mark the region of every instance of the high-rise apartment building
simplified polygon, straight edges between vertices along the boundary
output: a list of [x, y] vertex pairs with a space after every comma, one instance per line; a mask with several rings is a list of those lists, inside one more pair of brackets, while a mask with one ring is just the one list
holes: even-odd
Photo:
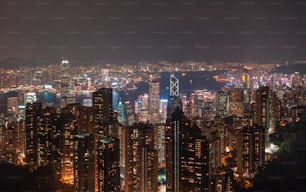
[[74, 190], [77, 192], [90, 192], [94, 191], [94, 138], [92, 134], [88, 133], [85, 133], [87, 132], [76, 135], [74, 139]]
[[119, 159], [120, 155], [119, 148], [119, 139], [113, 137], [107, 136], [106, 136], [98, 141], [96, 150], [97, 156], [96, 154], [97, 162], [97, 171], [95, 175], [97, 182], [97, 186], [95, 186], [95, 191], [104, 192], [106, 191], [111, 192], [119, 192], [120, 190], [120, 164]]
[[125, 192], [153, 192], [157, 191], [157, 175], [158, 171], [157, 160], [157, 152], [154, 147], [154, 128], [149, 124], [137, 124], [133, 126], [126, 127], [126, 135], [125, 142], [126, 140], [125, 161]]
[[237, 138], [237, 172], [242, 176], [247, 178], [254, 177], [258, 171], [262, 168], [263, 168], [265, 161], [265, 141], [264, 132], [265, 128], [261, 125], [255, 125], [251, 126], [247, 125], [247, 126], [242, 127]]
[[209, 182], [209, 146], [208, 142], [204, 136], [202, 136], [201, 130], [195, 125], [191, 127], [190, 121], [185, 117], [181, 109], [177, 108], [173, 114], [172, 112], [171, 119], [167, 119], [166, 142], [166, 188], [167, 192], [200, 191], [208, 191]]

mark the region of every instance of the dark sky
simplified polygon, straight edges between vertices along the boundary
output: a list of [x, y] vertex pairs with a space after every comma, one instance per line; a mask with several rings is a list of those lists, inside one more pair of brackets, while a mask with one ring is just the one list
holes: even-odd
[[83, 65], [109, 62], [114, 63], [128, 63], [142, 61], [156, 61], [163, 60], [176, 61], [192, 59], [196, 60], [255, 61], [272, 61], [297, 60], [306, 58], [306, 0], [210, 0], [130, 0], [45, 0], [41, 1], [35, 0], [0, 0], [0, 65], [12, 61], [25, 60], [40, 64], [44, 64], [60, 60], [62, 56], [70, 58], [73, 64], [79, 64]]

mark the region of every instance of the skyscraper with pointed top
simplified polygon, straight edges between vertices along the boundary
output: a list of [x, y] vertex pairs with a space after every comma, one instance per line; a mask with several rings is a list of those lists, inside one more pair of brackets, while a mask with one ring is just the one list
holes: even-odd
[[67, 105], [71, 103], [73, 103], [72, 99], [70, 95], [70, 87], [71, 89], [70, 80], [70, 76], [69, 72], [70, 66], [68, 59], [65, 59], [63, 57], [61, 62], [60, 69], [60, 92], [61, 96], [60, 105], [61, 109], [65, 107]]

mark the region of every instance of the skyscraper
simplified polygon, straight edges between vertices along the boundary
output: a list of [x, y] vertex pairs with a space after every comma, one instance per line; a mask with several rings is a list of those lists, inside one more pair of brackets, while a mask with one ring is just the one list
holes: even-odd
[[243, 105], [243, 89], [239, 88], [232, 88], [229, 92], [229, 110], [228, 114], [231, 116], [232, 115], [234, 115], [242, 117], [243, 115], [244, 110]]
[[71, 101], [70, 88], [70, 76], [69, 72], [70, 66], [69, 61], [66, 59], [62, 59], [60, 67], [60, 88], [61, 100], [60, 107], [63, 108], [68, 104], [71, 103], [73, 103], [73, 101]]
[[181, 109], [177, 108], [170, 119], [167, 120], [166, 141], [166, 186], [167, 192], [201, 191], [208, 191], [209, 181], [208, 173], [209, 171], [209, 147], [208, 142], [204, 136], [202, 136], [201, 130], [194, 124], [191, 128], [190, 122], [184, 115]]
[[176, 77], [175, 77], [173, 73], [170, 75], [170, 96], [174, 96], [179, 97], [180, 92], [179, 91], [179, 79]]
[[38, 127], [41, 126], [42, 118], [42, 104], [40, 103], [27, 103], [26, 108], [26, 162], [30, 165], [39, 165], [38, 150], [39, 143], [38, 138]]
[[125, 168], [125, 192], [153, 192], [157, 191], [157, 156], [157, 152], [154, 148], [154, 128], [149, 124], [137, 124], [133, 126], [126, 127], [126, 150], [125, 161], [126, 159]]
[[227, 115], [227, 114], [228, 108], [227, 110], [228, 105], [228, 101], [227, 97], [228, 99], [226, 92], [222, 91], [219, 91], [217, 95], [217, 115], [218, 115], [223, 118]]
[[160, 122], [159, 107], [159, 88], [160, 88], [158, 79], [154, 79], [149, 82], [149, 122], [155, 124]]
[[74, 144], [74, 190], [77, 192], [90, 192], [94, 191], [94, 138], [92, 134], [88, 133], [81, 133], [83, 134], [76, 135], [74, 139], [75, 140]]
[[[120, 190], [120, 185], [119, 152], [119, 142], [117, 138], [110, 137], [110, 133], [112, 133], [113, 119], [112, 96], [112, 88], [102, 88], [93, 93], [94, 122], [95, 121], [94, 133], [95, 137], [95, 147], [94, 147], [96, 151], [95, 155], [94, 166], [95, 191], [115, 191]], [[119, 176], [119, 184], [115, 183], [111, 184], [111, 176], [116, 176], [117, 172]], [[117, 171], [117, 165], [119, 170]], [[115, 179], [114, 182], [118, 182]], [[116, 156], [118, 152], [118, 157]]]
[[237, 141], [237, 172], [242, 176], [247, 178], [254, 177], [257, 172], [264, 166], [265, 160], [265, 146], [264, 127], [261, 125], [255, 125], [251, 126], [247, 125], [247, 126], [242, 127], [238, 136]]
[[105, 137], [99, 140], [97, 144], [97, 150], [96, 148], [97, 158], [97, 173], [95, 174], [97, 181], [97, 186], [95, 187], [95, 191], [104, 192], [106, 191], [111, 192], [119, 192], [120, 190], [120, 164], [119, 159], [120, 155], [119, 148], [119, 140], [115, 138], [107, 136], [105, 136]]
[[93, 105], [94, 109], [95, 129], [96, 139], [100, 138], [100, 139], [107, 135], [109, 135], [110, 130], [113, 120], [112, 96], [112, 89], [110, 88], [102, 88], [93, 93]]
[[78, 133], [78, 123], [76, 115], [78, 112], [78, 105], [76, 104], [70, 104], [63, 108], [61, 114], [61, 119], [62, 135], [61, 139], [62, 145], [61, 143], [62, 151], [61, 149], [62, 154], [61, 161], [61, 180], [63, 183], [72, 184], [74, 183], [74, 142], [74, 138]]

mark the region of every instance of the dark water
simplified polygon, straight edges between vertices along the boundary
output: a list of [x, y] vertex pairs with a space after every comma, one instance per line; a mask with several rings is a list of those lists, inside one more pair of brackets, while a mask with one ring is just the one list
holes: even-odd
[[[212, 72], [207, 71], [203, 72], [197, 72], [175, 73], [175, 76], [179, 79], [180, 83], [180, 93], [189, 93], [195, 90], [203, 89], [212, 90], [218, 90], [225, 85], [225, 83], [217, 82], [212, 77], [221, 73], [225, 71], [220, 71]], [[147, 82], [141, 82], [135, 85], [139, 88], [138, 89], [129, 91], [123, 91], [115, 92], [114, 90], [113, 97], [113, 107], [115, 110], [120, 99], [123, 102], [127, 101], [134, 102], [138, 96], [145, 93], [149, 93], [149, 86]], [[45, 92], [37, 93], [38, 100], [44, 104], [51, 106], [60, 107], [60, 99], [53, 93]], [[161, 76], [160, 81], [160, 99], [168, 99], [169, 93], [169, 86], [170, 82], [169, 81], [171, 73], [164, 72], [159, 75]], [[0, 113], [5, 113], [7, 109], [7, 97], [18, 96], [18, 92], [10, 92], [6, 93], [0, 94]], [[92, 97], [91, 95], [77, 95], [76, 102], [82, 104], [84, 98]]]
[[[179, 79], [180, 83], [179, 82], [180, 92], [183, 93], [189, 93], [195, 90], [207, 89], [208, 90], [213, 90], [217, 91], [218, 90], [226, 84], [222, 82], [216, 82], [213, 78], [213, 76], [217, 75], [225, 71], [212, 71], [214, 72], [205, 71], [203, 72], [198, 72], [174, 73], [175, 76]], [[137, 84], [138, 90], [128, 91], [127, 92], [121, 91], [119, 95], [122, 101], [129, 101], [133, 102], [139, 95], [150, 92], [149, 91], [149, 87], [148, 83], [144, 82], [140, 82], [142, 83]], [[172, 73], [166, 72], [164, 72], [159, 75], [161, 75], [160, 82], [160, 99], [167, 99], [169, 95], [169, 91], [170, 81], [169, 83], [170, 75]]]

